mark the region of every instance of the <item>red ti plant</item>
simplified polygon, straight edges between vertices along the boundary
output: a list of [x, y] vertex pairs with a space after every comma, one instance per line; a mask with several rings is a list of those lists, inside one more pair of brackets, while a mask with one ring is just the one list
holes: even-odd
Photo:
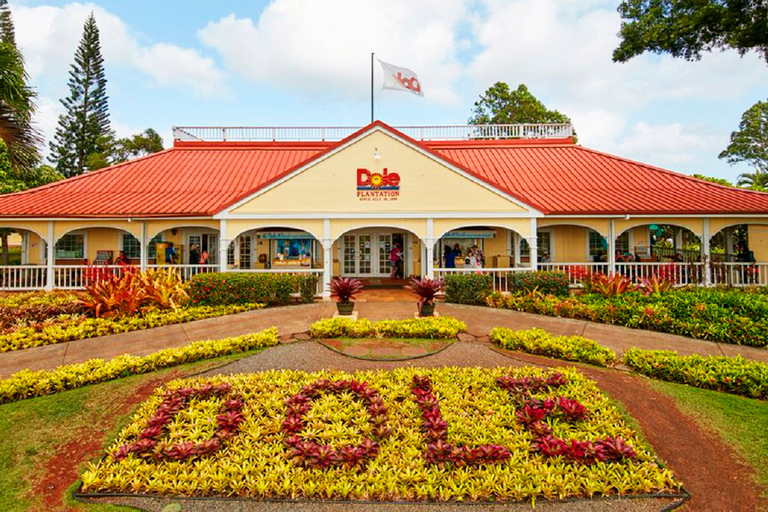
[[332, 280], [330, 285], [332, 298], [336, 298], [339, 303], [348, 303], [355, 298], [355, 296], [363, 290], [363, 286], [360, 280], [353, 278], [337, 277]]
[[422, 310], [424, 305], [430, 305], [434, 304], [435, 297], [443, 289], [445, 284], [444, 279], [431, 279], [428, 277], [424, 277], [420, 279], [412, 278], [406, 288], [419, 296], [418, 309], [419, 307], [419, 315], [422, 316]]
[[634, 291], [635, 288], [629, 278], [621, 274], [617, 273], [607, 276], [604, 274], [596, 273], [591, 276], [591, 291], [607, 297], [614, 297], [630, 291]]
[[673, 286], [674, 282], [665, 278], [661, 278], [655, 273], [649, 278], [641, 278], [639, 279], [641, 286], [637, 289], [646, 295], [656, 295], [670, 290]]

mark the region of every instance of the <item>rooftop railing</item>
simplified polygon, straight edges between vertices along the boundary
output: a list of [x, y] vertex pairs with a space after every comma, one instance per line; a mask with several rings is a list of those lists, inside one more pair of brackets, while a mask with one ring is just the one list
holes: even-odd
[[[173, 127], [174, 140], [187, 141], [323, 141], [333, 141], [340, 140], [358, 131], [361, 127], [342, 126], [337, 127]], [[395, 129], [416, 140], [462, 140], [485, 139], [541, 139], [573, 137], [573, 129], [571, 124], [491, 124], [485, 125], [405, 126], [394, 127]]]

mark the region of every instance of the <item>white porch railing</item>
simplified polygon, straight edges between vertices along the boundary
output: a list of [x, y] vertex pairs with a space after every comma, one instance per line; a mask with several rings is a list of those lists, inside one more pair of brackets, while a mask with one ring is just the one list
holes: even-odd
[[[661, 278], [671, 280], [678, 285], [702, 285], [706, 282], [704, 263], [632, 262], [616, 263], [616, 272], [630, 278], [633, 282], [656, 275]], [[710, 264], [709, 281], [711, 285], [746, 286], [768, 286], [768, 263], [715, 262]], [[9, 265], [0, 267], [0, 291], [24, 291], [45, 289], [48, 283], [47, 268], [42, 265]], [[116, 265], [93, 267], [78, 265], [55, 265], [53, 269], [53, 287], [59, 289], [84, 289], [89, 271], [120, 273], [122, 267]], [[509, 268], [434, 268], [434, 276], [438, 278], [453, 274], [491, 274], [494, 291], [511, 292], [510, 276], [516, 273], [532, 271], [527, 267]], [[565, 272], [569, 277], [570, 286], [581, 286], [582, 277], [589, 272], [611, 273], [609, 263], [572, 262], [568, 263], [539, 263], [539, 270]], [[323, 269], [298, 268], [294, 269], [227, 269], [233, 273], [252, 273], [313, 274], [317, 276], [317, 294], [323, 294]], [[185, 281], [200, 273], [220, 271], [218, 265], [173, 265]], [[169, 265], [151, 265], [147, 268], [167, 268]]]
[[511, 291], [510, 281], [509, 277], [516, 273], [531, 271], [533, 269], [522, 267], [518, 268], [434, 268], [434, 274], [435, 278], [444, 278], [448, 275], [465, 274], [478, 274], [491, 275], [492, 277], [494, 291], [505, 292]]
[[[329, 141], [340, 140], [358, 131], [361, 127], [340, 126], [331, 127], [223, 127], [185, 126], [187, 127], [173, 127], [173, 136], [175, 140], [186, 141]], [[559, 123], [537, 123], [533, 124], [464, 125], [425, 126], [397, 126], [396, 129], [417, 140], [439, 140], [500, 139], [516, 139], [527, 138], [532, 139], [565, 138], [573, 135], [572, 125]]]
[[0, 290], [16, 290], [20, 291], [41, 290], [45, 288], [47, 280], [47, 270], [45, 266], [33, 265], [9, 265], [7, 266], [0, 266]]

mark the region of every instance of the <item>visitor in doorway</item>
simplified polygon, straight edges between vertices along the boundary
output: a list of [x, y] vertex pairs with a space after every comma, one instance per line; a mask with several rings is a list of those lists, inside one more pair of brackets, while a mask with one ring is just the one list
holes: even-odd
[[475, 244], [472, 248], [476, 261], [476, 267], [481, 268], [485, 266], [485, 259], [484, 254], [480, 248]]
[[115, 261], [115, 265], [119, 265], [122, 266], [127, 265], [129, 264], [129, 260], [125, 254], [124, 251], [119, 251], [119, 255]]
[[402, 260], [402, 252], [398, 243], [394, 243], [392, 249], [391, 248], [389, 259], [390, 259], [391, 267], [390, 278], [397, 278], [400, 273], [400, 263]]
[[550, 255], [548, 251], [544, 251], [542, 254], [540, 262], [545, 263], [549, 263], [551, 260]]
[[199, 264], [200, 260], [200, 254], [199, 247], [197, 244], [193, 244], [190, 249], [189, 258], [188, 264], [195, 265]]
[[455, 268], [455, 257], [453, 249], [448, 245], [444, 245], [444, 254], [445, 268]]
[[205, 265], [209, 264], [209, 254], [207, 250], [203, 249], [202, 253], [200, 253], [199, 262], [201, 265]]
[[173, 242], [169, 242], [165, 250], [165, 260], [167, 264], [172, 264], [176, 263], [177, 254]]
[[454, 254], [454, 258], [459, 258], [463, 256], [463, 252], [461, 247], [459, 243], [455, 243], [453, 250]]

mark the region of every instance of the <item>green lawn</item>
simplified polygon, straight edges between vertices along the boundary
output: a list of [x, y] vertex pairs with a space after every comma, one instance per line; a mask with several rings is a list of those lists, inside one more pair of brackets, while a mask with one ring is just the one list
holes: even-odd
[[650, 381], [657, 390], [671, 396], [683, 412], [691, 415], [705, 429], [713, 431], [736, 451], [747, 464], [754, 468], [758, 482], [764, 489], [763, 494], [768, 496], [768, 437], [767, 433], [768, 421], [768, 402], [677, 384], [658, 381]]
[[[100, 505], [86, 505], [76, 502], [71, 496], [73, 485], [88, 459], [102, 456], [103, 448], [129, 420], [132, 413], [147, 394], [167, 380], [187, 376], [257, 353], [259, 350], [176, 367], [143, 375], [134, 376], [52, 395], [8, 404], [0, 405], [0, 470], [3, 476], [0, 480], [0, 501], [4, 512], [35, 510], [54, 511], [64, 507], [65, 499], [69, 510], [106, 511], [125, 511], [129, 508]], [[75, 453], [84, 451], [78, 447], [83, 444], [95, 449], [90, 456], [61, 460], [61, 465], [72, 478], [58, 479], [56, 489], [48, 489], [49, 470], [56, 466], [55, 457], [72, 449]], [[44, 503], [44, 495], [54, 495], [54, 502]], [[141, 393], [140, 400], [136, 398], [137, 392]]]

